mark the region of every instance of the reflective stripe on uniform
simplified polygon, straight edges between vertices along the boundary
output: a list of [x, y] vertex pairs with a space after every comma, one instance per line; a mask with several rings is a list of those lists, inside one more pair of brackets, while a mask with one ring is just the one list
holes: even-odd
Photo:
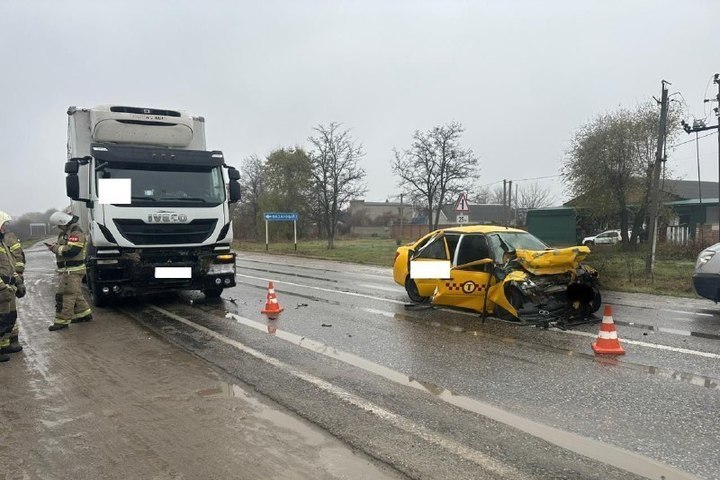
[[10, 251], [13, 252], [18, 250], [21, 249], [21, 244], [20, 242], [16, 242], [16, 243], [10, 246]]
[[79, 313], [75, 313], [73, 317], [75, 319], [84, 317], [90, 315], [92, 312], [93, 311], [89, 308]]
[[58, 268], [57, 271], [59, 273], [66, 273], [83, 271], [84, 272], [86, 268], [85, 265], [81, 265], [77, 266], [69, 267]]

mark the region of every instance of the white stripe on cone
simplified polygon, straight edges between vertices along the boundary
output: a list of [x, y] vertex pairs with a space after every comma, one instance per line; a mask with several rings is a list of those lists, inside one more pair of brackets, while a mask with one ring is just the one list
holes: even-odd
[[618, 338], [617, 335], [617, 331], [607, 332], [601, 330], [599, 333], [599, 338], [604, 339], [609, 339], [614, 340]]

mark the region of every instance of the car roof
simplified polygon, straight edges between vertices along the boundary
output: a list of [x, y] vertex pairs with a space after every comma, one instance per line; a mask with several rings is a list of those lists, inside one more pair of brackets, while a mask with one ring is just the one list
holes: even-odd
[[462, 234], [475, 233], [490, 233], [501, 232], [524, 233], [528, 233], [524, 230], [496, 225], [473, 225], [469, 226], [455, 227], [442, 228], [435, 231], [443, 231], [446, 233], [458, 233]]

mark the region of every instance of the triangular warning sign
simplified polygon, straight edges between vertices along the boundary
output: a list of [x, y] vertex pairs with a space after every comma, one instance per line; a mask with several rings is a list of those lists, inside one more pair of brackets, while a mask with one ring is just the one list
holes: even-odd
[[467, 200], [466, 193], [462, 192], [459, 196], [455, 204], [455, 206], [454, 210], [457, 212], [469, 212], [469, 204]]

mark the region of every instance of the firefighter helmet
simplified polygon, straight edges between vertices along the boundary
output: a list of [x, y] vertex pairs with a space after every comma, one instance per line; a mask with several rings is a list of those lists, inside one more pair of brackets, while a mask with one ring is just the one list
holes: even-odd
[[58, 211], [52, 214], [49, 219], [49, 224], [57, 226], [65, 226], [71, 223], [78, 218], [66, 213]]
[[10, 215], [3, 211], [0, 211], [0, 227], [1, 227], [7, 222], [11, 221], [12, 219]]

